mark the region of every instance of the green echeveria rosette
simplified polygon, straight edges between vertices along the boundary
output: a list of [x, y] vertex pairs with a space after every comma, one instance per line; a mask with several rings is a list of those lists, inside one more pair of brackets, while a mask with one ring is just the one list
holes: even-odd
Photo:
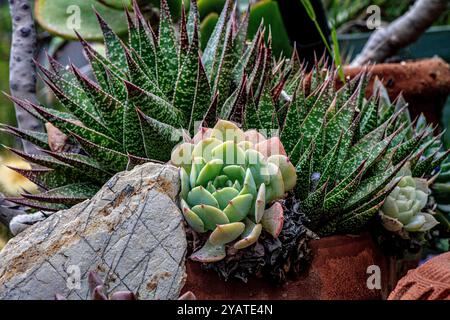
[[432, 213], [424, 212], [427, 205], [430, 192], [428, 185], [428, 181], [425, 179], [412, 177], [409, 169], [405, 168], [401, 173], [403, 176], [395, 179], [396, 185], [386, 199], [380, 211], [383, 225], [387, 230], [398, 233], [404, 238], [408, 238], [409, 232], [424, 232], [428, 231], [438, 224]]
[[447, 232], [450, 232], [450, 157], [445, 163], [441, 165], [440, 172], [434, 183], [431, 186], [431, 194], [433, 198], [436, 205], [436, 217], [439, 222], [443, 225]]
[[191, 228], [200, 233], [211, 232], [205, 245], [191, 256], [192, 260], [203, 262], [214, 262], [222, 260], [226, 255], [226, 245], [231, 245], [237, 250], [246, 248], [256, 243], [263, 229], [274, 237], [278, 237], [283, 225], [283, 207], [275, 200], [283, 198], [286, 192], [293, 189], [297, 180], [295, 168], [290, 162], [278, 137], [267, 139], [255, 130], [243, 131], [232, 122], [220, 120], [213, 129], [202, 128], [193, 139], [177, 146], [173, 151], [171, 160], [172, 164], [181, 167], [180, 172], [181, 183], [180, 204], [184, 217]]

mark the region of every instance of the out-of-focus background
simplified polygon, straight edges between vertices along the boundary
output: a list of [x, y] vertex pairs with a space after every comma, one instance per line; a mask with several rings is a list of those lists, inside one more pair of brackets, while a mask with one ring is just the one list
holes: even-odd
[[[131, 0], [32, 0], [37, 23], [39, 47], [39, 60], [45, 65], [45, 51], [66, 65], [70, 61], [82, 69], [88, 67], [80, 46], [74, 39], [74, 35], [67, 23], [67, 17], [74, 13], [67, 9], [73, 5], [79, 7], [84, 21], [82, 35], [94, 44], [101, 38], [94, 13], [91, 8], [93, 4], [120, 35], [126, 33], [123, 5], [131, 4]], [[415, 0], [322, 0], [328, 20], [328, 29], [336, 29], [344, 61], [350, 61], [363, 47], [373, 30], [369, 30], [367, 20], [374, 12], [374, 8], [380, 12], [381, 26], [386, 25], [402, 15], [414, 4]], [[270, 24], [272, 33], [277, 35], [274, 39], [274, 51], [279, 54], [283, 53], [290, 54], [292, 47], [292, 34], [296, 33], [301, 37], [309, 32], [299, 27], [298, 30], [289, 30], [279, 9], [278, 1], [272, 0], [255, 1], [243, 0], [239, 2], [242, 12], [250, 5], [250, 36], [256, 32], [262, 17], [266, 25]], [[446, 10], [435, 23], [416, 43], [404, 49], [390, 61], [399, 61], [403, 59], [418, 59], [437, 55], [450, 63], [450, 10]], [[28, 181], [7, 168], [6, 166], [27, 167], [26, 163], [6, 152], [4, 148], [0, 147], [0, 192], [13, 197], [24, 189], [33, 193], [34, 186]], [[8, 70], [11, 35], [11, 23], [9, 13], [9, 5], [7, 0], [0, 0], [0, 91], [9, 93], [9, 74]], [[226, 0], [197, 0], [201, 17], [201, 36], [204, 44], [212, 31]], [[14, 106], [2, 92], [0, 96], [0, 123], [16, 125]], [[142, 9], [153, 25], [157, 25], [159, 0], [139, 0]], [[43, 104], [57, 106], [52, 96], [42, 83], [38, 83], [38, 98]], [[181, 7], [181, 0], [167, 0], [175, 20], [180, 17]], [[448, 100], [441, 119], [442, 128], [449, 128], [450, 112], [450, 100]], [[14, 146], [18, 143], [10, 136], [0, 132], [0, 145]], [[0, 224], [0, 249], [6, 232]], [[444, 138], [447, 148], [450, 147], [450, 129]], [[97, 43], [97, 48], [101, 51], [102, 43]], [[310, 0], [317, 4], [319, 0]]]

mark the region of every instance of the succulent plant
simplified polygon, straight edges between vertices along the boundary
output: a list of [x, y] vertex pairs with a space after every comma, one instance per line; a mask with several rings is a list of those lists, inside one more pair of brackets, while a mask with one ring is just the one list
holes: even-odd
[[392, 191], [387, 187], [409, 160], [412, 172], [419, 177], [430, 174], [445, 158], [445, 154], [433, 155], [424, 159], [422, 145], [429, 137], [431, 144], [439, 140], [439, 136], [433, 137], [431, 127], [415, 132], [415, 123], [411, 121], [404, 99], [400, 96], [394, 103], [390, 101], [386, 91], [379, 81], [375, 81], [374, 94], [366, 100], [364, 96], [368, 75], [362, 74], [359, 78], [351, 80], [342, 88], [337, 91], [334, 87], [334, 76], [327, 71], [316, 69], [310, 82], [310, 94], [303, 89], [309, 84], [300, 86], [300, 90], [292, 93], [292, 98], [285, 111], [286, 115], [281, 122], [281, 139], [292, 162], [296, 165], [298, 177], [295, 196], [302, 201], [301, 207], [310, 220], [309, 226], [322, 236], [337, 233], [354, 233], [366, 226], [369, 220], [376, 216], [386, 197]]
[[[192, 254], [191, 259], [203, 262], [217, 262], [226, 257], [226, 244], [233, 242], [234, 249], [238, 250], [246, 248], [256, 243], [263, 229], [277, 239], [283, 225], [283, 209], [280, 203], [274, 201], [280, 199], [296, 185], [296, 174], [294, 166], [290, 163], [278, 138], [267, 139], [261, 134], [253, 130], [244, 132], [235, 124], [229, 121], [219, 120], [213, 129], [201, 128], [191, 141], [185, 142], [176, 147], [172, 154], [171, 162], [180, 167], [181, 189], [181, 208], [186, 220], [193, 230], [200, 233], [212, 231], [203, 248]], [[267, 204], [272, 205], [266, 209]]]
[[65, 152], [52, 150], [46, 133], [30, 132], [4, 125], [3, 130], [28, 140], [43, 148], [45, 155], [30, 155], [18, 150], [11, 150], [34, 164], [32, 170], [14, 169], [42, 187], [43, 192], [35, 195], [24, 193], [22, 198], [10, 199], [19, 204], [49, 211], [60, 210], [91, 197], [113, 174], [147, 161], [169, 161], [172, 150], [188, 132], [193, 135], [197, 128], [213, 127], [218, 119], [233, 121], [246, 130], [255, 129], [269, 139], [280, 139], [291, 163], [296, 167], [297, 179], [295, 195], [300, 204], [300, 209], [309, 219], [308, 227], [322, 236], [337, 233], [358, 233], [377, 213], [390, 191], [387, 187], [408, 160], [414, 177], [426, 176], [443, 161], [444, 155], [425, 156], [423, 144], [428, 137], [433, 144], [439, 137], [432, 137], [433, 130], [414, 131], [404, 100], [400, 97], [393, 104], [380, 84], [374, 95], [366, 99], [364, 95], [369, 76], [363, 74], [337, 88], [335, 84], [335, 70], [323, 69], [324, 61], [318, 61], [310, 74], [301, 63], [295, 50], [290, 59], [272, 57], [272, 36], [261, 26], [251, 42], [246, 42], [248, 15], [238, 19], [233, 1], [227, 1], [204, 51], [199, 50], [197, 2], [192, 1], [188, 17], [183, 11], [178, 32], [174, 31], [166, 1], [162, 0], [160, 25], [157, 37], [134, 4], [134, 14], [128, 12], [129, 40], [126, 45], [99, 16], [105, 40], [106, 57], [102, 56], [80, 37], [96, 80], [89, 79], [73, 66], [66, 68], [50, 58], [50, 69], [41, 68], [47, 83], [60, 101], [64, 112], [12, 98], [22, 107], [62, 132], [74, 147]]
[[413, 178], [411, 172], [407, 167], [400, 172], [401, 176], [394, 182], [396, 185], [387, 197], [380, 211], [383, 225], [387, 230], [401, 234], [403, 237], [407, 237], [409, 232], [424, 232], [428, 231], [438, 224], [433, 215], [424, 210], [428, 202], [430, 191], [427, 180], [420, 178]]
[[439, 224], [437, 228], [432, 233], [431, 249], [440, 252], [445, 252], [450, 251], [450, 159], [446, 159], [448, 160], [441, 165], [439, 174], [430, 186], [431, 192], [430, 200], [431, 204], [435, 209], [435, 217]]
[[[94, 271], [90, 271], [88, 275], [89, 294], [90, 300], [138, 300], [138, 296], [134, 292], [130, 291], [117, 291], [109, 295], [108, 294], [107, 289], [104, 282], [98, 274]], [[190, 291], [180, 296], [178, 300], [196, 300], [195, 295]], [[68, 300], [62, 295], [58, 293], [55, 296], [55, 300]]]
[[441, 165], [441, 170], [438, 176], [434, 182], [431, 186], [432, 195], [436, 203], [437, 207], [437, 212], [443, 215], [447, 221], [446, 223], [448, 231], [450, 231], [450, 159]]
[[44, 80], [63, 106], [61, 111], [11, 97], [17, 104], [43, 121], [60, 131], [74, 147], [62, 152], [65, 148], [52, 148], [50, 133], [30, 132], [2, 124], [1, 130], [30, 141], [42, 149], [43, 155], [27, 154], [17, 149], [9, 149], [34, 165], [31, 169], [15, 168], [15, 170], [38, 185], [43, 192], [36, 195], [24, 193], [22, 198], [10, 199], [17, 203], [45, 211], [55, 211], [69, 207], [92, 196], [114, 174], [147, 161], [168, 161], [173, 147], [182, 139], [182, 128], [193, 133], [196, 123], [208, 122], [213, 126], [216, 120], [216, 107], [224, 104], [236, 110], [235, 89], [246, 77], [232, 70], [251, 66], [251, 61], [238, 61], [245, 47], [246, 19], [239, 22], [236, 17], [232, 1], [228, 1], [215, 28], [215, 34], [208, 43], [206, 50], [202, 53], [199, 48], [198, 23], [198, 11], [194, 0], [188, 15], [183, 11], [178, 34], [174, 30], [166, 0], [162, 0], [158, 37], [145, 20], [134, 2], [134, 13], [127, 12], [129, 35], [127, 44], [114, 33], [98, 13], [97, 15], [104, 37], [106, 49], [106, 58], [96, 51], [79, 35], [81, 43], [90, 62], [95, 80], [90, 79], [73, 65], [66, 67], [49, 57], [49, 69], [39, 66], [44, 76]]

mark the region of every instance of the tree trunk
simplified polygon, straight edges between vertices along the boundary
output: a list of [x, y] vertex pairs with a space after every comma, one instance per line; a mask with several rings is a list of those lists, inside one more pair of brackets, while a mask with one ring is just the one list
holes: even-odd
[[[36, 53], [37, 37], [31, 7], [28, 0], [10, 0], [10, 10], [12, 22], [12, 39], [10, 61], [10, 90], [12, 96], [21, 99], [27, 100], [33, 103], [37, 103], [36, 92], [36, 71], [33, 59]], [[15, 106], [17, 122], [20, 129], [36, 131], [43, 131], [43, 123], [17, 105]], [[24, 150], [28, 153], [38, 153], [37, 148], [31, 143], [26, 141], [22, 141]]]

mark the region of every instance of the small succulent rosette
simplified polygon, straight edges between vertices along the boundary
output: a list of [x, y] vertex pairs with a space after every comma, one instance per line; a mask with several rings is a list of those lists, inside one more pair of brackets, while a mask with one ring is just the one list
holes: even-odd
[[283, 198], [286, 192], [293, 189], [297, 179], [295, 167], [290, 162], [279, 139], [275, 137], [267, 139], [255, 130], [243, 131], [235, 124], [229, 121], [219, 120], [214, 128], [201, 128], [194, 138], [177, 146], [172, 153], [171, 163], [180, 167], [181, 187], [180, 204], [184, 217], [192, 229], [200, 233], [212, 232], [205, 245], [191, 256], [192, 260], [206, 263], [219, 261], [226, 257], [226, 245], [232, 246], [237, 250], [246, 248], [256, 243], [263, 229], [277, 239], [283, 225], [283, 208], [276, 200]]
[[428, 186], [428, 182], [426, 179], [413, 177], [410, 170], [407, 165], [400, 173], [401, 176], [397, 177], [394, 181], [396, 185], [386, 199], [380, 211], [383, 226], [388, 230], [399, 234], [404, 238], [409, 238], [409, 233], [414, 232], [425, 232], [435, 227], [438, 223], [431, 212], [425, 212], [429, 196], [431, 191]]

